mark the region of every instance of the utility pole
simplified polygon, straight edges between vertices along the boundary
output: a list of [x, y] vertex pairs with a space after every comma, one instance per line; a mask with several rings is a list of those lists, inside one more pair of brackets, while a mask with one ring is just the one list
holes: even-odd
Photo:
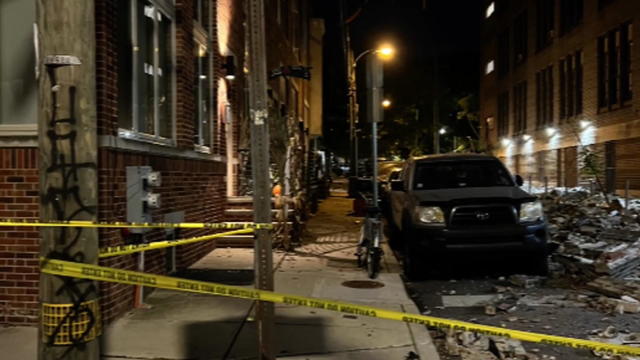
[[[38, 0], [36, 15], [38, 110], [40, 221], [97, 220], [97, 140], [95, 84], [95, 25], [93, 0]], [[56, 359], [99, 360], [99, 338], [101, 331], [101, 318], [97, 282], [40, 273], [40, 289], [41, 321], [38, 340], [38, 359], [43, 360]], [[42, 228], [41, 233], [40, 257], [93, 264], [98, 263], [98, 230], [86, 228]]]
[[[437, 51], [434, 54], [434, 83], [433, 87], [434, 91], [433, 106], [433, 135], [434, 153], [439, 155], [440, 151], [440, 145], [439, 122], [439, 95], [438, 72], [438, 56]], [[435, 49], [435, 43], [434, 46]]]
[[[269, 167], [268, 99], [267, 94], [267, 69], [266, 58], [264, 0], [248, 0], [249, 74], [249, 93], [251, 132], [251, 148], [252, 172], [254, 187], [253, 203], [254, 207], [254, 223], [271, 224], [271, 185]], [[256, 287], [261, 290], [274, 290], [272, 242], [270, 229], [256, 229], [256, 239], [254, 249], [254, 263]], [[259, 359], [264, 360], [275, 360], [273, 347], [274, 321], [274, 303], [258, 301], [256, 305], [256, 315], [258, 335], [258, 343]]]

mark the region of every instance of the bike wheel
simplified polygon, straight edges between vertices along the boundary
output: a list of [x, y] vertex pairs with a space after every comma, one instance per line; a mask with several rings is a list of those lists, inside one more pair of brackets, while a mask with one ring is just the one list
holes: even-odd
[[357, 266], [359, 267], [363, 267], [367, 266], [368, 255], [367, 254], [368, 250], [368, 246], [365, 239], [365, 243], [364, 243], [358, 248], [356, 252], [357, 260]]
[[379, 248], [372, 248], [367, 253], [367, 272], [370, 279], [376, 279], [380, 271], [381, 252]]

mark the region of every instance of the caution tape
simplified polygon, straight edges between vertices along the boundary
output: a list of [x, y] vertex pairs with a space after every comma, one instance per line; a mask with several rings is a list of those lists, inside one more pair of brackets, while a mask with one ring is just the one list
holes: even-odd
[[147, 243], [131, 245], [127, 245], [103, 248], [99, 250], [99, 257], [102, 258], [130, 254], [145, 251], [173, 247], [210, 240], [226, 236], [233, 235], [250, 233], [254, 232], [254, 229], [250, 228], [202, 236], [183, 239], [170, 240]]
[[41, 259], [42, 272], [57, 275], [134, 285], [139, 285], [181, 291], [214, 295], [295, 305], [370, 317], [393, 320], [439, 328], [473, 332], [491, 336], [505, 337], [529, 342], [563, 346], [578, 349], [586, 349], [603, 353], [634, 356], [640, 355], [640, 348], [624, 345], [610, 344], [587, 340], [522, 331], [422, 315], [405, 313], [373, 307], [330, 300], [285, 294], [236, 286], [231, 286], [217, 283], [197, 281], [98, 266], [50, 259]]
[[4, 219], [6, 220], [0, 220], [0, 226], [25, 227], [69, 227], [92, 228], [187, 228], [194, 229], [198, 228], [211, 229], [272, 229], [274, 225], [265, 223], [234, 223], [230, 222], [218, 223], [195, 223], [191, 222], [177, 223], [147, 223], [125, 222], [99, 222], [74, 220], [70, 221], [64, 221], [46, 222], [31, 220]]

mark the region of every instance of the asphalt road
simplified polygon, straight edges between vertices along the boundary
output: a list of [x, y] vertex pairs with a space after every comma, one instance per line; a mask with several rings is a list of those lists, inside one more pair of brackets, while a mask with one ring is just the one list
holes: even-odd
[[[561, 299], [567, 296], [573, 296], [590, 293], [577, 289], [572, 289], [566, 281], [545, 281], [539, 286], [527, 289], [515, 286], [508, 281], [509, 275], [523, 272], [517, 259], [449, 259], [443, 262], [448, 269], [439, 275], [439, 279], [411, 282], [407, 281], [406, 286], [410, 294], [422, 312], [434, 316], [503, 327], [520, 330], [587, 339], [594, 330], [599, 329], [603, 330], [612, 324], [619, 331], [640, 332], [640, 314], [626, 314], [622, 315], [606, 314], [587, 307], [580, 307], [580, 302], [572, 302], [556, 304], [541, 304], [517, 305], [513, 311], [507, 312], [497, 311], [496, 315], [487, 315], [483, 304], [473, 304], [471, 300], [483, 298], [475, 295], [497, 295], [495, 286], [510, 286], [517, 298], [534, 299]], [[598, 359], [589, 351], [558, 347], [534, 343], [522, 343], [527, 351], [559, 360], [575, 360]], [[460, 358], [441, 353], [443, 360]]]

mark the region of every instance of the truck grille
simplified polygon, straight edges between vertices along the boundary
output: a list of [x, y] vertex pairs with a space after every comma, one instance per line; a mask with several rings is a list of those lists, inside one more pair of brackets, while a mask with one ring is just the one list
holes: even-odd
[[449, 220], [449, 226], [454, 227], [483, 226], [489, 226], [510, 224], [514, 224], [516, 221], [516, 214], [513, 206], [509, 205], [497, 205], [493, 206], [461, 206], [453, 209]]

